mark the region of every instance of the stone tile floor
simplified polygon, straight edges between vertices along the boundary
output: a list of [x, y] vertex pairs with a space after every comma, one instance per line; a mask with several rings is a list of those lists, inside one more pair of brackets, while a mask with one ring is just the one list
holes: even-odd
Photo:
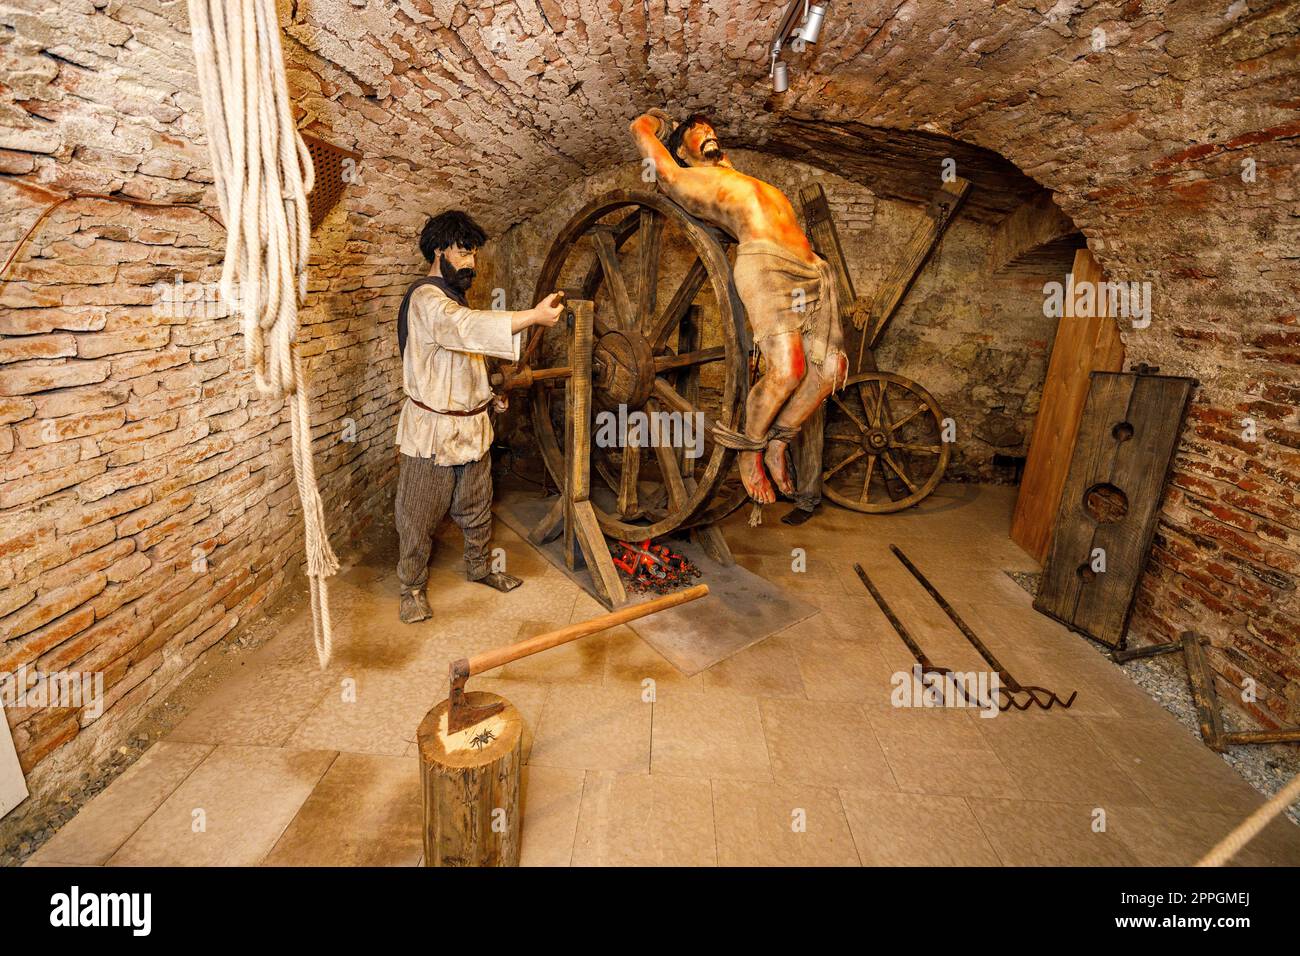
[[[950, 485], [903, 515], [867, 516], [829, 506], [799, 529], [778, 524], [779, 506], [758, 529], [734, 515], [725, 530], [740, 563], [818, 604], [819, 614], [693, 677], [683, 677], [626, 626], [507, 666], [471, 685], [510, 698], [526, 718], [523, 841], [524, 865], [1186, 865], [1194, 860], [1263, 800], [1240, 776], [1081, 639], [1032, 610], [1029, 596], [1003, 572], [1037, 567], [1007, 536], [1014, 488]], [[398, 623], [392, 540], [383, 540], [334, 582], [335, 659], [324, 673], [316, 665], [306, 609], [42, 847], [29, 865], [416, 865], [421, 857], [419, 790], [414, 737], [421, 716], [445, 695], [448, 661], [598, 614], [602, 608], [498, 521], [495, 541], [526, 585], [505, 597], [462, 580], [458, 531], [444, 527], [429, 584], [437, 619], [415, 627]], [[933, 659], [956, 670], [984, 670], [983, 662], [887, 549], [901, 546], [1022, 681], [1080, 692], [1074, 709], [999, 713], [890, 706], [891, 675], [910, 668], [912, 659], [851, 568], [859, 560]], [[1274, 822], [1237, 860], [1245, 864], [1300, 865], [1300, 827]], [[794, 548], [804, 549], [806, 571], [792, 570]], [[655, 700], [642, 701], [645, 679], [654, 680]]]

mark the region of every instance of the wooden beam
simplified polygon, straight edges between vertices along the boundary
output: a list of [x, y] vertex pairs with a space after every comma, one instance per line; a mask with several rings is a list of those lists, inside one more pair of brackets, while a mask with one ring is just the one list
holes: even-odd
[[952, 220], [964, 201], [970, 189], [970, 182], [957, 176], [952, 182], [946, 182], [934, 193], [926, 210], [927, 219], [916, 230], [905, 247], [899, 263], [890, 277], [877, 291], [872, 301], [866, 334], [862, 343], [866, 350], [874, 349], [900, 305], [939, 243]]
[[802, 187], [799, 194], [807, 230], [815, 251], [829, 263], [836, 276], [839, 300], [846, 307], [852, 304], [857, 297], [827, 199], [822, 184], [815, 182]]
[[596, 227], [591, 234], [591, 240], [601, 266], [618, 321], [618, 327], [625, 329], [635, 328], [637, 314], [631, 302], [616, 249], [616, 243], [612, 230], [607, 227]]
[[[1058, 507], [1066, 480], [1093, 371], [1115, 372], [1123, 369], [1125, 350], [1115, 320], [1106, 314], [1104, 297], [1098, 298], [1096, 312], [1103, 314], [1086, 317], [1075, 317], [1072, 302], [1066, 302], [1066, 312], [1057, 327], [1009, 535], [1037, 561], [1044, 562], [1050, 550]], [[1075, 284], [1105, 280], [1100, 266], [1085, 248], [1076, 253], [1073, 270]]]
[[1209, 748], [1217, 752], [1223, 752], [1226, 748], [1224, 741], [1224, 730], [1212, 672], [1205, 655], [1202, 636], [1190, 630], [1182, 633], [1181, 637], [1190, 687], [1197, 712], [1199, 726], [1203, 741]]

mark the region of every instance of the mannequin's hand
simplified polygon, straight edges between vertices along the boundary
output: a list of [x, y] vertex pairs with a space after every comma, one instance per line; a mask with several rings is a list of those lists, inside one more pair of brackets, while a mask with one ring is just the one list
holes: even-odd
[[653, 108], [646, 111], [645, 115], [653, 117], [659, 121], [659, 128], [656, 134], [657, 138], [664, 143], [670, 137], [676, 125], [673, 119], [664, 110], [657, 108]]

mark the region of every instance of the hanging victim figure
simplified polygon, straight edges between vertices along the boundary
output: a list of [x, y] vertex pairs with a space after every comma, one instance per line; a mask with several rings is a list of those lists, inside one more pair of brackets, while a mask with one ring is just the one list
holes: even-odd
[[786, 449], [803, 424], [847, 378], [848, 365], [837, 308], [835, 279], [828, 264], [814, 252], [787, 197], [776, 187], [737, 171], [722, 150], [710, 120], [695, 114], [673, 128], [672, 121], [661, 110], [651, 110], [631, 122], [631, 134], [642, 158], [653, 165], [657, 187], [693, 215], [722, 227], [739, 241], [732, 278], [746, 309], [756, 342], [767, 368], [748, 393], [743, 433], [737, 434], [719, 426], [714, 435], [720, 443], [739, 450], [739, 471], [748, 495], [760, 505], [775, 502], [774, 484], [783, 495], [794, 495], [795, 483], [787, 464]]

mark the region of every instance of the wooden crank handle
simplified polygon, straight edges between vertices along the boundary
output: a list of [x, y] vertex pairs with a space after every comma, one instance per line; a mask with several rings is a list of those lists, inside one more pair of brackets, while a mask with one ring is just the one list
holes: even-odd
[[572, 373], [571, 367], [566, 366], [534, 370], [525, 366], [513, 371], [508, 375], [500, 372], [494, 373], [490, 378], [490, 385], [503, 391], [525, 390], [532, 387], [535, 382], [547, 380], [570, 378]]
[[699, 584], [685, 590], [660, 597], [641, 604], [628, 606], [598, 617], [537, 636], [514, 644], [484, 652], [469, 659], [467, 677], [479, 674], [491, 669], [621, 624], [702, 598], [710, 592], [707, 584]]

